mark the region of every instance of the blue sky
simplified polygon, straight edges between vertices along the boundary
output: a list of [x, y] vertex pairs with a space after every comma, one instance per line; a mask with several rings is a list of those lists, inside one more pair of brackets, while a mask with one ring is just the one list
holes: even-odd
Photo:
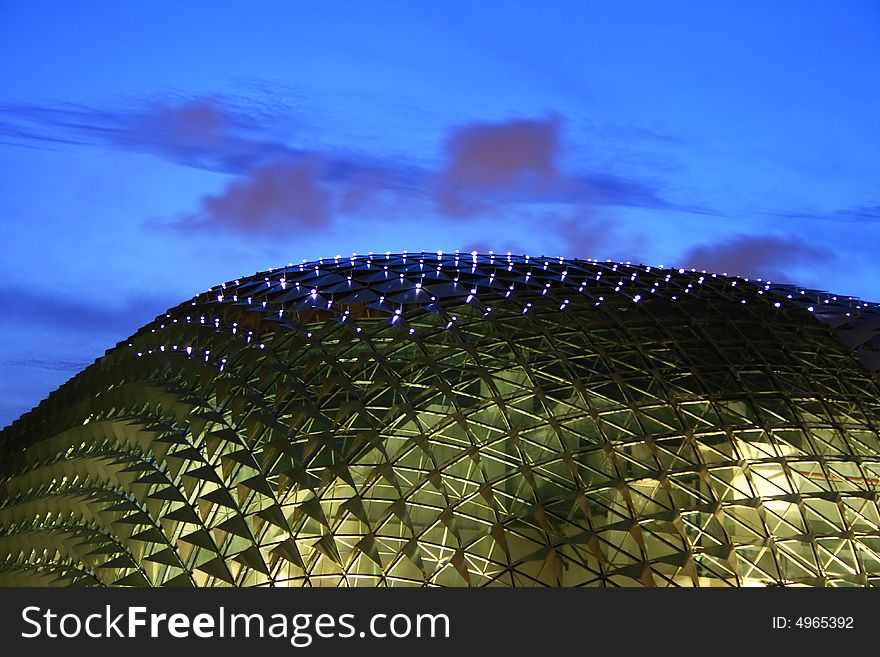
[[110, 347], [167, 308], [219, 282], [289, 262], [356, 252], [474, 249], [636, 261], [761, 276], [880, 301], [880, 75], [880, 5], [876, 2], [455, 2], [125, 2], [31, 2], [0, 2], [0, 267], [6, 298], [0, 320], [0, 425], [7, 424]]

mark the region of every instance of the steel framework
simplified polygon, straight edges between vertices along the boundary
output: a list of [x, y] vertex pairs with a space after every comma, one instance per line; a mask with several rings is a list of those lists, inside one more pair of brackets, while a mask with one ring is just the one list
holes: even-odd
[[880, 583], [880, 435], [880, 311], [876, 305], [811, 290], [709, 273], [606, 262], [498, 255], [420, 253], [355, 256], [287, 266], [217, 286], [165, 313], [114, 348], [0, 433], [0, 585], [477, 586], [872, 586]]

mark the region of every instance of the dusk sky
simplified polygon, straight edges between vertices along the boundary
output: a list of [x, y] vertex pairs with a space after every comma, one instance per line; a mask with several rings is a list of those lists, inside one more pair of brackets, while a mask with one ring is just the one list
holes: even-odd
[[819, 2], [266, 2], [0, 2], [0, 210], [4, 304], [0, 316], [0, 427], [9, 423], [108, 349], [163, 311], [215, 284], [290, 262], [356, 252], [477, 250], [639, 262], [764, 277], [880, 302], [880, 2]]

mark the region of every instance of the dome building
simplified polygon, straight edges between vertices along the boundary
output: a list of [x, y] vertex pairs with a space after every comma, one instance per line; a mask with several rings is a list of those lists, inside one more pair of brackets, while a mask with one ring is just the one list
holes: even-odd
[[403, 253], [337, 258], [283, 267], [219, 285], [169, 310], [104, 355], [0, 433], [0, 585], [226, 586], [873, 586], [880, 583], [880, 377], [880, 307], [849, 297], [711, 273], [607, 262], [490, 254]]

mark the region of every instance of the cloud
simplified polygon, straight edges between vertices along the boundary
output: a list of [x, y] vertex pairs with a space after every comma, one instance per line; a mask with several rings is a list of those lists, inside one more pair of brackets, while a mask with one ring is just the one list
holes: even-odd
[[680, 138], [666, 132], [644, 125], [633, 123], [625, 123], [589, 121], [584, 127], [595, 135], [610, 138], [617, 142], [648, 142], [683, 143]]
[[638, 182], [604, 173], [590, 173], [577, 176], [563, 174], [559, 167], [561, 118], [554, 116], [540, 120], [517, 119], [495, 123], [473, 123], [451, 128], [445, 144], [446, 162], [435, 172], [400, 163], [302, 152], [240, 174], [218, 194], [203, 197], [198, 212], [186, 216], [176, 225], [185, 229], [225, 227], [234, 230], [260, 231], [286, 226], [310, 231], [327, 227], [338, 214], [371, 211], [391, 216], [402, 207], [410, 210], [426, 188], [437, 211], [447, 218], [473, 217], [491, 212], [513, 212], [533, 203], [557, 203], [583, 208], [602, 206], [672, 207], [652, 188]]
[[436, 204], [443, 213], [454, 216], [469, 216], [484, 212], [492, 200], [499, 200], [512, 195], [529, 198], [537, 194], [545, 198], [550, 188], [558, 187], [560, 179], [557, 163], [559, 143], [559, 122], [554, 116], [544, 120], [514, 120], [498, 123], [479, 122], [451, 128], [447, 137], [444, 148], [447, 160], [445, 167], [439, 174], [435, 195]]
[[771, 216], [775, 218], [788, 219], [823, 220], [828, 221], [847, 223], [875, 223], [880, 222], [880, 205], [859, 205], [823, 214], [817, 213], [762, 213], [766, 216]]
[[5, 287], [2, 297], [4, 311], [0, 316], [0, 336], [3, 330], [21, 330], [24, 326], [29, 331], [44, 329], [54, 332], [76, 333], [100, 338], [106, 336], [117, 341], [121, 340], [181, 300], [137, 293], [120, 295], [120, 302], [116, 303], [105, 300], [87, 298], [70, 289], [42, 287]]
[[118, 110], [100, 110], [81, 105], [65, 104], [54, 106], [15, 104], [0, 104], [0, 135], [13, 143], [40, 143], [48, 145], [90, 145], [151, 154], [181, 165], [227, 173], [236, 173], [249, 170], [272, 159], [297, 153], [279, 140], [272, 127], [275, 123], [262, 114], [245, 108], [222, 96], [202, 96], [180, 99], [163, 99], [141, 103]]
[[4, 366], [27, 367], [52, 371], [71, 372], [79, 372], [86, 368], [91, 362], [87, 360], [44, 359], [32, 358], [22, 358], [20, 359], [11, 359], [1, 362]]
[[317, 154], [309, 154], [279, 160], [234, 177], [219, 193], [202, 196], [197, 212], [181, 216], [172, 225], [180, 230], [225, 229], [258, 234], [262, 231], [269, 235], [279, 228], [296, 228], [302, 231], [314, 231], [329, 227], [335, 217], [341, 214], [370, 214], [394, 217], [413, 213], [413, 204], [420, 196], [417, 185], [413, 185], [412, 178], [423, 175], [417, 169], [384, 167], [376, 162], [356, 162], [352, 159], [329, 159]]
[[837, 217], [843, 220], [873, 222], [880, 221], [880, 205], [873, 205], [869, 206], [859, 206], [838, 212]]
[[321, 228], [329, 222], [331, 214], [331, 191], [321, 182], [322, 162], [315, 158], [303, 160], [284, 161], [262, 167], [232, 181], [220, 194], [202, 197], [200, 213], [181, 224], [183, 228], [222, 227], [253, 231], [285, 225], [297, 225], [309, 228]]
[[505, 121], [468, 123], [451, 127], [443, 142], [443, 159], [432, 167], [416, 166], [401, 160], [302, 146], [307, 136], [314, 144], [314, 135], [297, 135], [299, 145], [290, 141], [290, 126], [301, 125], [294, 118], [262, 110], [229, 96], [166, 97], [137, 103], [115, 110], [101, 110], [79, 105], [0, 105], [0, 136], [19, 144], [88, 145], [151, 154], [176, 164], [234, 175], [220, 192], [203, 196], [195, 212], [183, 213], [172, 221], [149, 221], [149, 225], [172, 225], [180, 229], [223, 228], [235, 231], [271, 235], [282, 225], [310, 231], [325, 229], [340, 215], [352, 214], [393, 217], [412, 212], [435, 213], [447, 219], [495, 215], [515, 216], [537, 204], [556, 204], [578, 212], [605, 206], [622, 206], [703, 211], [669, 203], [655, 186], [630, 177], [595, 171], [566, 172], [560, 164], [565, 145], [563, 117], [552, 114], [542, 118], [514, 118]]
[[564, 244], [567, 250], [564, 254], [576, 258], [594, 257], [608, 248], [611, 243], [626, 241], [620, 239], [612, 223], [605, 218], [595, 213], [580, 212], [576, 215], [560, 218], [548, 216], [545, 225], [559, 225], [559, 233], [563, 236]]
[[499, 123], [473, 123], [452, 128], [446, 140], [447, 164], [442, 176], [450, 184], [465, 188], [490, 189], [505, 188], [513, 184], [554, 184], [560, 176], [557, 166], [559, 143], [559, 121], [555, 116], [544, 120], [526, 120], [520, 119]]
[[109, 135], [113, 143], [125, 149], [152, 153], [183, 165], [224, 172], [238, 172], [247, 171], [269, 160], [292, 152], [252, 115], [218, 97], [201, 97], [178, 104], [161, 101], [149, 105], [141, 111], [125, 116], [118, 123], [118, 129]]
[[450, 130], [444, 146], [446, 161], [444, 168], [439, 172], [434, 194], [435, 201], [441, 212], [454, 217], [473, 216], [503, 204], [516, 203], [561, 203], [577, 206], [618, 206], [689, 209], [675, 206], [663, 199], [656, 189], [645, 183], [608, 173], [586, 172], [575, 174], [563, 172], [559, 163], [562, 152], [562, 119], [557, 114], [541, 119], [517, 119], [494, 123], [478, 122], [455, 127]]
[[41, 399], [75, 373], [81, 371], [109, 348], [128, 337], [141, 327], [181, 300], [139, 293], [119, 294], [118, 300], [89, 298], [73, 286], [60, 282], [56, 285], [6, 285], [2, 291], [3, 312], [0, 316], [0, 343], [3, 347], [0, 360], [0, 425], [11, 421], [32, 407], [34, 400]]
[[769, 279], [785, 279], [789, 269], [802, 267], [815, 268], [817, 264], [824, 264], [834, 260], [833, 254], [826, 248], [806, 241], [796, 236], [774, 236], [740, 235], [713, 243], [696, 246], [689, 250], [683, 258], [684, 266], [715, 272]]

